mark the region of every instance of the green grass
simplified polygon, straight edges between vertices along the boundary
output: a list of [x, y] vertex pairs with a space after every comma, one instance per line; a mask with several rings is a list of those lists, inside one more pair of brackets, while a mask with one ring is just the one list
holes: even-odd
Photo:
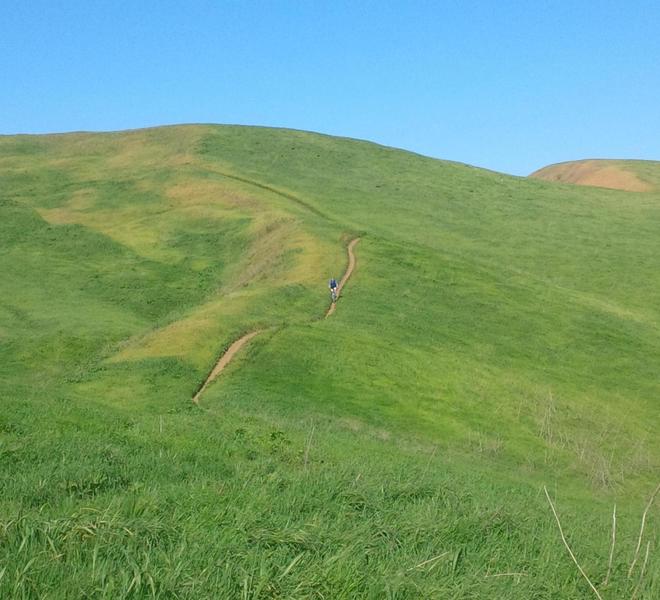
[[629, 160], [631, 161], [621, 161], [626, 169], [628, 169], [635, 173], [644, 181], [651, 185], [656, 190], [660, 190], [660, 161], [654, 161]]
[[[660, 194], [608, 191], [516, 178], [361, 142], [295, 131], [240, 127], [186, 126], [120, 133], [0, 137], [0, 394], [0, 597], [345, 598], [587, 598], [591, 592], [566, 553], [542, 489], [547, 484], [579, 561], [599, 587], [607, 572], [612, 504], [618, 507], [618, 538], [609, 586], [601, 586], [604, 598], [656, 597], [659, 590], [658, 503], [649, 512], [644, 539], [650, 542], [649, 560], [639, 586], [642, 558], [628, 579], [644, 506], [658, 481], [660, 454], [657, 363], [660, 358]], [[345, 269], [345, 243], [359, 234], [358, 266], [330, 320], [321, 319], [327, 306], [326, 280]], [[242, 333], [263, 329], [194, 406], [190, 400], [222, 350]]]

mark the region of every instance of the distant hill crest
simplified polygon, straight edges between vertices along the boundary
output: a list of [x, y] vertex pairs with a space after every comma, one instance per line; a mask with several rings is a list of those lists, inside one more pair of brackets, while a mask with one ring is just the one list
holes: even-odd
[[551, 181], [637, 192], [648, 192], [660, 189], [660, 162], [650, 161], [632, 160], [589, 159], [559, 163], [547, 166], [532, 173], [529, 177]]

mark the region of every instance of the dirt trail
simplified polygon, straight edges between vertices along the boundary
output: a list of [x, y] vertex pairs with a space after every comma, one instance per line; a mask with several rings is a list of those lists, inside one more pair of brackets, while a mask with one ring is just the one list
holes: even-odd
[[[244, 335], [240, 338], [232, 343], [227, 350], [221, 357], [201, 387], [194, 396], [192, 400], [195, 404], [199, 404], [199, 398], [213, 380], [215, 380], [243, 346], [253, 338], [265, 330], [262, 329], [253, 331]], [[337, 295], [339, 296], [343, 287], [352, 274], [356, 264], [356, 258], [353, 250], [361, 238], [355, 238], [349, 244], [347, 249], [348, 253], [348, 267], [338, 285]], [[336, 302], [331, 304], [325, 316], [326, 318], [332, 314], [336, 308]]]
[[251, 339], [263, 331], [264, 330], [257, 330], [246, 334], [232, 343], [225, 353], [221, 356], [218, 362], [211, 372], [202, 386], [193, 398], [193, 402], [197, 404], [201, 395], [212, 381], [220, 374], [233, 358], [240, 349]]
[[[342, 289], [352, 274], [356, 264], [356, 260], [354, 252], [354, 248], [360, 240], [360, 238], [354, 238], [349, 244], [347, 249], [348, 251], [348, 258], [349, 260], [347, 269], [338, 285], [337, 298], [340, 296]], [[333, 314], [336, 309], [336, 302], [332, 302], [325, 316], [326, 318]]]

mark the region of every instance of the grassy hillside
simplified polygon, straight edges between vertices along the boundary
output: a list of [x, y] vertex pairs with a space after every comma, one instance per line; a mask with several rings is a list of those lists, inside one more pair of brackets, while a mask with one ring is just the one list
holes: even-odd
[[590, 159], [590, 160], [570, 161], [547, 166], [532, 173], [529, 177], [550, 181], [560, 182], [638, 192], [660, 191], [660, 161]]
[[[574, 552], [607, 598], [654, 598], [660, 591], [659, 502], [648, 511], [640, 558], [629, 578], [642, 511], [659, 479], [660, 240], [660, 194], [612, 191], [516, 178], [348, 139], [266, 128], [187, 126], [118, 133], [0, 137], [0, 394], [0, 597], [474, 598], [587, 597], [590, 591], [563, 547], [542, 486], [551, 490]], [[333, 316], [325, 320], [327, 278], [344, 272], [346, 242], [359, 235], [358, 264]], [[263, 328], [194, 405], [190, 400], [224, 349], [241, 334]], [[607, 586], [611, 511], [616, 501], [619, 531]]]

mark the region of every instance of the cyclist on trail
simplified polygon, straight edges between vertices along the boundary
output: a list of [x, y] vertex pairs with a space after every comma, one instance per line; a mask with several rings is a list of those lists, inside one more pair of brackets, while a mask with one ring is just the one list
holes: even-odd
[[329, 284], [329, 288], [331, 293], [332, 301], [336, 301], [337, 297], [337, 295], [338, 285], [336, 280], [334, 277], [330, 279]]

